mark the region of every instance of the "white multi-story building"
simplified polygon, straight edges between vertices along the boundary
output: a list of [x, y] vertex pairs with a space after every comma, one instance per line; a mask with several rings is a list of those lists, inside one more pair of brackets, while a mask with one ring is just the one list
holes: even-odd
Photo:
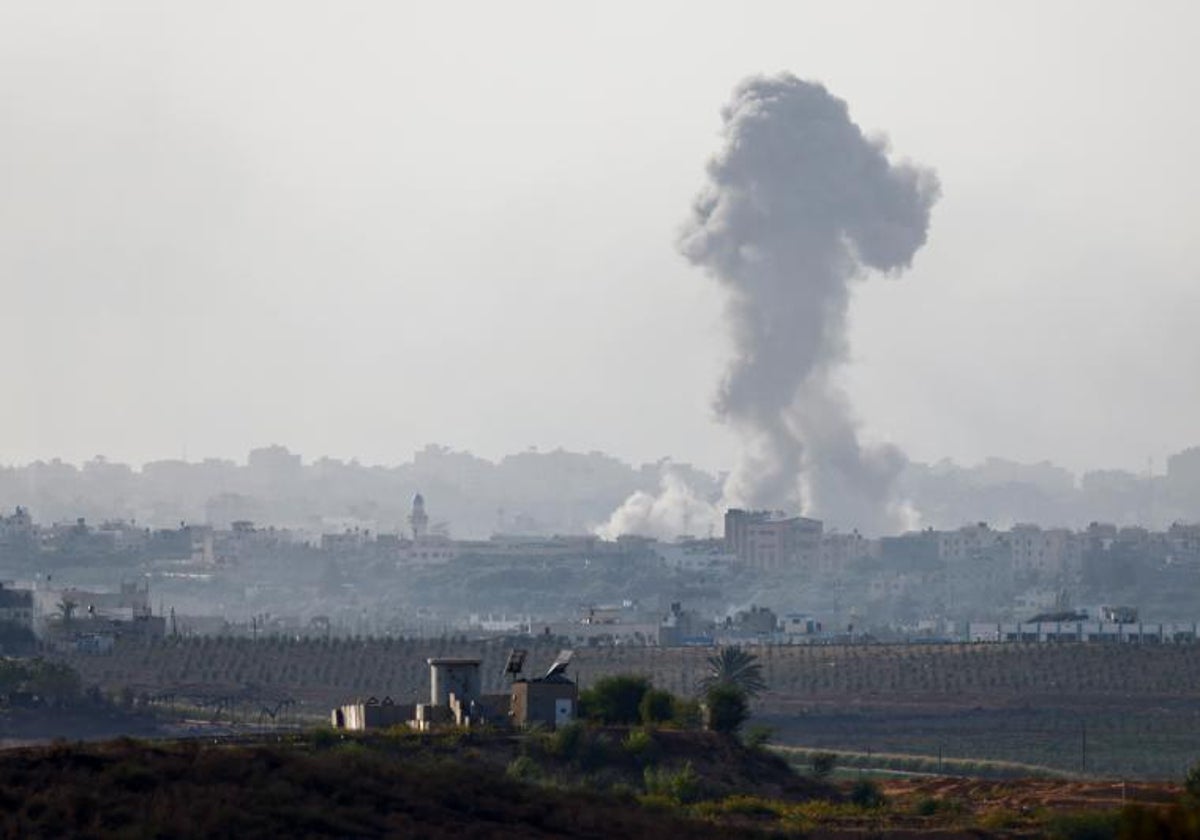
[[953, 531], [937, 532], [939, 558], [947, 563], [961, 562], [1004, 549], [1006, 542], [1006, 534], [992, 529], [984, 522], [965, 526]]
[[868, 539], [855, 532], [847, 533], [827, 533], [822, 536], [819, 548], [816, 571], [821, 577], [828, 578], [837, 577], [845, 573], [850, 566], [856, 562], [873, 557], [878, 557], [880, 553], [880, 541]]
[[1008, 536], [1014, 573], [1035, 573], [1043, 577], [1068, 578], [1079, 573], [1082, 561], [1082, 542], [1068, 529], [1044, 529], [1032, 524], [1018, 524], [1011, 529]]
[[703, 571], [719, 568], [726, 568], [737, 562], [737, 557], [714, 544], [715, 541], [699, 541], [653, 544], [652, 550], [668, 567], [690, 571]]
[[0, 621], [18, 625], [29, 630], [33, 630], [33, 613], [34, 607], [32, 590], [18, 588], [8, 583], [0, 583]]
[[822, 521], [803, 517], [788, 517], [778, 512], [731, 509], [726, 512], [724, 521], [726, 549], [747, 566], [762, 571], [786, 570], [800, 568], [812, 569], [817, 564], [823, 527]]

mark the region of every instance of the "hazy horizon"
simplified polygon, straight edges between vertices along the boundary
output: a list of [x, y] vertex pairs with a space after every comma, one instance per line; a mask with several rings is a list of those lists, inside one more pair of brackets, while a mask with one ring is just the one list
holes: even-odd
[[[641, 461], [598, 449], [573, 449], [561, 446], [547, 447], [530, 446], [523, 449], [491, 455], [437, 441], [429, 441], [389, 460], [371, 460], [353, 455], [343, 456], [327, 453], [310, 453], [302, 452], [282, 441], [270, 441], [231, 455], [200, 453], [191, 453], [148, 458], [142, 461], [123, 460], [100, 453], [76, 460], [54, 455], [26, 460], [0, 461], [0, 468], [20, 469], [39, 464], [61, 463], [79, 469], [96, 462], [127, 466], [138, 472], [148, 464], [178, 462], [196, 466], [208, 462], [220, 462], [245, 467], [252, 452], [278, 447], [301, 459], [305, 467], [327, 460], [369, 468], [392, 468], [409, 464], [424, 451], [440, 450], [452, 455], [462, 455], [496, 464], [506, 459], [528, 454], [567, 454], [610, 458], [632, 468], [669, 464], [693, 467], [718, 478], [729, 472], [729, 468], [710, 468], [699, 462], [667, 456]], [[1068, 472], [1078, 478], [1088, 473], [1113, 471], [1132, 474], [1139, 478], [1160, 477], [1166, 474], [1167, 460], [1173, 455], [1200, 448], [1200, 435], [1195, 443], [1167, 453], [1161, 462], [1155, 462], [1153, 472], [1147, 472], [1145, 464], [1128, 468], [1113, 464], [1090, 464], [1078, 469], [1047, 459], [1025, 461], [1006, 457], [999, 454], [990, 454], [973, 461], [957, 460], [949, 456], [927, 461], [914, 458], [909, 461], [912, 465], [933, 468], [944, 465], [965, 469], [979, 469], [991, 464], [1009, 464], [1025, 467], [1048, 466]]]
[[733, 469], [739, 445], [711, 408], [731, 351], [720, 290], [677, 254], [674, 243], [719, 140], [720, 108], [742, 78], [785, 70], [828, 86], [870, 137], [886, 134], [895, 155], [933, 167], [943, 186], [925, 245], [902, 280], [854, 285], [848, 318], [849, 363], [838, 373], [867, 441], [895, 443], [917, 462], [977, 463], [989, 454], [1024, 463], [1162, 472], [1166, 456], [1195, 442], [1200, 396], [1185, 384], [1200, 362], [1200, 337], [1191, 326], [1200, 301], [1193, 249], [1200, 170], [1192, 164], [1200, 67], [1190, 43], [1200, 12], [1183, 2], [1145, 8], [1077, 3], [994, 7], [758, 4], [745, 10], [698, 2], [577, 10], [537, 3], [522, 8], [404, 9], [369, 2], [336, 12], [317, 4], [10, 4], [0, 7], [0, 90], [10, 106], [0, 118], [6, 189], [0, 195], [0, 350], [7, 362], [0, 463], [105, 456], [134, 464], [166, 458], [234, 457], [278, 439], [302, 452], [394, 464], [431, 439], [493, 459], [531, 447], [606, 452], [635, 464], [671, 457], [712, 471]]

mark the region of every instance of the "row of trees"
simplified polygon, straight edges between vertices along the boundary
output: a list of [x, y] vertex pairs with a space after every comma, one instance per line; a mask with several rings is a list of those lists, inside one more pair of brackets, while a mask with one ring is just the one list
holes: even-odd
[[84, 698], [81, 676], [67, 665], [40, 659], [6, 659], [0, 659], [0, 707], [31, 707], [42, 706], [60, 708], [76, 705]]
[[756, 656], [738, 648], [723, 648], [706, 660], [707, 671], [697, 682], [698, 699], [681, 698], [663, 689], [655, 688], [646, 676], [625, 674], [603, 677], [580, 695], [580, 711], [584, 718], [603, 724], [655, 724], [670, 723], [687, 728], [702, 722], [706, 728], [723, 733], [736, 733], [749, 717], [749, 701], [767, 688]]

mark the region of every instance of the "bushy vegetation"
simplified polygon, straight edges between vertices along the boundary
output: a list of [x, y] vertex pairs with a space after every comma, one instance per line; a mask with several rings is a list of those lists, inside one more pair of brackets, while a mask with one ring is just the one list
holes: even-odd
[[706, 724], [708, 728], [716, 732], [728, 734], [736, 733], [749, 717], [749, 707], [747, 698], [744, 692], [736, 686], [728, 684], [715, 684], [706, 691], [704, 701]]
[[648, 678], [641, 675], [619, 674], [600, 678], [590, 688], [580, 693], [580, 711], [583, 718], [591, 722], [608, 725], [668, 725], [680, 728], [697, 728], [701, 722], [699, 706], [693, 702], [675, 695], [668, 691], [654, 687]]
[[[542, 770], [533, 758], [517, 757], [503, 770], [439, 751], [434, 739], [393, 737], [381, 739], [340, 739], [321, 748], [304, 739], [276, 744], [206, 746], [197, 742], [151, 744], [127, 739], [100, 745], [68, 745], [13, 751], [0, 756], [0, 834], [11, 837], [393, 837], [397, 836], [446, 837], [659, 837], [663, 831], [677, 836], [724, 837], [721, 827], [688, 819], [685, 813], [647, 813], [612, 795], [542, 783]], [[668, 779], [666, 785], [686, 800], [689, 788], [685, 777]]]
[[587, 719], [607, 724], [637, 724], [641, 718], [641, 707], [643, 699], [652, 689], [649, 680], [643, 676], [625, 674], [605, 677], [600, 679], [590, 688], [581, 693], [579, 699], [580, 711]]
[[1049, 840], [1116, 840], [1121, 819], [1121, 812], [1085, 812], [1053, 815], [1048, 821], [1046, 835]]
[[639, 704], [639, 717], [641, 722], [645, 724], [665, 723], [673, 719], [675, 715], [675, 704], [676, 698], [669, 692], [661, 689], [651, 688], [645, 692]]
[[810, 763], [812, 774], [818, 778], [826, 778], [832, 773], [837, 763], [838, 758], [837, 754], [825, 751], [815, 753], [811, 756]]
[[653, 765], [657, 760], [661, 750], [653, 736], [647, 729], [631, 729], [626, 737], [622, 742], [622, 747], [628, 755], [632, 756], [635, 760], [644, 765]]
[[748, 728], [743, 735], [743, 743], [748, 747], [752, 749], [762, 749], [766, 747], [774, 736], [775, 732], [774, 728], [770, 726], [762, 724], [758, 724]]
[[0, 706], [17, 707], [33, 707], [42, 706], [54, 708], [70, 707], [86, 700], [80, 675], [67, 665], [38, 658], [34, 659], [0, 659]]
[[1191, 765], [1186, 774], [1183, 781], [1184, 788], [1186, 795], [1200, 805], [1200, 761]]
[[886, 804], [886, 798], [877, 782], [870, 779], [862, 779], [855, 783], [851, 791], [849, 798], [852, 803], [863, 808], [877, 808]]
[[702, 792], [701, 781], [691, 763], [687, 762], [682, 767], [672, 768], [646, 767], [644, 771], [645, 790], [648, 795], [667, 798], [677, 803], [684, 804], [693, 802], [700, 798]]

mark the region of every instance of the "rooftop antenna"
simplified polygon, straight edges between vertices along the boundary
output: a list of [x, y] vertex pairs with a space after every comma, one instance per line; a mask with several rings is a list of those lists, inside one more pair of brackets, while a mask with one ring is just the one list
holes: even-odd
[[554, 662], [548, 670], [543, 679], [548, 679], [557, 676], [564, 676], [573, 655], [573, 650], [567, 649], [560, 651]]
[[524, 662], [527, 656], [527, 650], [515, 648], [510, 651], [504, 671], [511, 678], [514, 682], [522, 670]]

